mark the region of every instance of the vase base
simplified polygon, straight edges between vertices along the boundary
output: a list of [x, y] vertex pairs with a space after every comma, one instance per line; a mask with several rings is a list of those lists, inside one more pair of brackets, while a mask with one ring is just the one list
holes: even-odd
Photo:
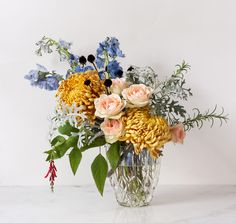
[[118, 204], [123, 207], [131, 208], [135, 208], [149, 206], [150, 204], [151, 203], [146, 203], [134, 205], [131, 205], [126, 203], [122, 203], [118, 201], [117, 202]]

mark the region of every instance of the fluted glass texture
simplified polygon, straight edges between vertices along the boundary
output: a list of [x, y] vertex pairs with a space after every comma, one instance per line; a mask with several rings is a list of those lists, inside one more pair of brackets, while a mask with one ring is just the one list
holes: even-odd
[[150, 157], [149, 152], [143, 150], [138, 156], [132, 151], [127, 154], [123, 159], [115, 171], [110, 177], [110, 181], [115, 193], [116, 198], [118, 203], [123, 206], [132, 207], [136, 207], [148, 205], [151, 201], [156, 187], [159, 179], [159, 175], [160, 169], [161, 159], [159, 158], [155, 160]]

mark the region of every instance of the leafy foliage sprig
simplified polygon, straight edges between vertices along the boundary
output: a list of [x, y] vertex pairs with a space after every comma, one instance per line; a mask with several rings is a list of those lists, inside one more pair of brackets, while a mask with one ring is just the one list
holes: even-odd
[[66, 42], [61, 40], [61, 42], [56, 41], [51, 38], [45, 36], [35, 44], [39, 47], [35, 52], [38, 56], [42, 56], [44, 52], [45, 53], [49, 53], [49, 54], [53, 52], [53, 48], [51, 47], [55, 47], [57, 52], [58, 52], [60, 56], [60, 60], [62, 61], [67, 60], [71, 59], [70, 58], [71, 53], [69, 51], [70, 46], [73, 45], [69, 42]]
[[161, 84], [161, 94], [163, 95], [167, 95], [172, 96], [176, 98], [178, 98], [182, 100], [187, 100], [188, 96], [192, 96], [191, 88], [186, 88], [185, 86], [186, 82], [184, 78], [184, 76], [188, 71], [190, 69], [190, 65], [184, 61], [180, 64], [178, 64], [176, 65], [177, 69], [174, 72], [169, 79]]
[[227, 122], [228, 118], [228, 115], [224, 115], [224, 111], [223, 106], [221, 112], [218, 113], [216, 112], [217, 108], [217, 104], [212, 111], [208, 110], [204, 113], [201, 113], [199, 109], [195, 108], [193, 109], [195, 112], [193, 116], [194, 117], [189, 117], [183, 121], [184, 127], [185, 125], [185, 130], [188, 131], [195, 127], [201, 129], [204, 123], [204, 121], [208, 121], [211, 122], [211, 128], [214, 124], [215, 120], [219, 120], [220, 122], [220, 126], [224, 123], [222, 122]]

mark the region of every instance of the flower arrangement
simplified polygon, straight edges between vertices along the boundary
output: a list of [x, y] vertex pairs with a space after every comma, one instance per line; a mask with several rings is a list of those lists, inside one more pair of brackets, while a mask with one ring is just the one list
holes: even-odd
[[192, 94], [191, 88], [187, 87], [184, 75], [191, 67], [184, 61], [178, 65], [172, 75], [164, 81], [159, 81], [158, 76], [152, 68], [131, 66], [125, 72], [120, 64], [119, 59], [125, 57], [116, 38], [111, 37], [100, 43], [95, 55], [91, 54], [86, 57], [75, 55], [71, 50], [71, 43], [62, 40], [56, 41], [50, 38], [44, 37], [35, 44], [39, 47], [36, 52], [40, 57], [44, 53], [51, 53], [55, 51], [59, 54], [60, 60], [68, 62], [69, 68], [64, 76], [53, 71], [49, 71], [43, 66], [38, 64], [36, 69], [29, 72], [25, 77], [32, 85], [48, 90], [56, 90], [57, 105], [52, 120], [52, 128], [50, 132], [50, 139], [51, 149], [45, 152], [47, 156], [46, 160], [51, 164], [46, 175], [50, 179], [52, 191], [56, 174], [55, 160], [61, 158], [68, 153], [72, 172], [76, 174], [83, 153], [92, 148], [98, 148], [98, 153], [91, 166], [92, 175], [99, 191], [102, 195], [107, 175], [111, 175], [116, 169], [127, 152], [125, 148], [128, 148], [139, 154], [144, 150], [148, 152], [154, 161], [161, 155], [165, 144], [171, 141], [175, 143], [183, 143], [186, 132], [195, 127], [201, 128], [205, 121], [210, 121], [212, 125], [217, 118], [221, 123], [227, 119], [223, 109], [218, 114], [216, 106], [212, 111], [200, 112], [196, 107], [192, 117], [179, 102], [186, 101]]

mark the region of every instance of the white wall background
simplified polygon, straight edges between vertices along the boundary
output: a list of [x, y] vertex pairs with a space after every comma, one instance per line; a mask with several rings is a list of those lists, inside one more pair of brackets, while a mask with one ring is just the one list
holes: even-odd
[[[188, 102], [188, 108], [197, 107], [202, 109], [213, 108], [216, 103], [223, 106], [230, 115], [230, 121], [221, 128], [217, 125], [212, 129], [207, 125], [201, 131], [195, 130], [189, 133], [183, 146], [170, 144], [166, 147], [162, 164], [161, 179], [161, 184], [236, 184], [236, 146], [235, 142], [236, 124], [236, 92], [235, 87], [236, 75], [235, 71], [236, 55], [236, 2], [232, 0], [144, 0], [140, 1], [122, 0], [117, 1], [109, 0], [90, 1], [86, 0], [0, 0], [0, 153], [0, 185], [45, 185], [49, 183], [42, 178], [47, 169], [47, 165], [43, 151], [48, 148], [47, 135], [49, 123], [46, 119], [54, 107], [54, 94], [31, 87], [23, 77], [37, 62], [45, 65], [50, 69], [55, 69], [62, 72], [66, 70], [65, 64], [58, 62], [56, 54], [41, 58], [34, 55], [35, 47], [34, 43], [44, 35], [57, 39], [61, 38], [73, 42], [75, 50], [79, 55], [94, 52], [99, 42], [107, 36], [115, 36], [121, 41], [121, 47], [126, 54], [123, 65], [133, 64], [141, 66], [148, 65], [153, 67], [159, 73], [162, 78], [171, 73], [175, 65], [184, 59], [192, 65], [192, 69], [186, 79], [193, 90], [195, 96]], [[67, 158], [57, 161], [58, 171], [58, 184], [86, 184], [92, 182], [90, 167], [95, 151], [90, 151], [85, 155], [80, 167], [76, 176], [72, 175]]]

